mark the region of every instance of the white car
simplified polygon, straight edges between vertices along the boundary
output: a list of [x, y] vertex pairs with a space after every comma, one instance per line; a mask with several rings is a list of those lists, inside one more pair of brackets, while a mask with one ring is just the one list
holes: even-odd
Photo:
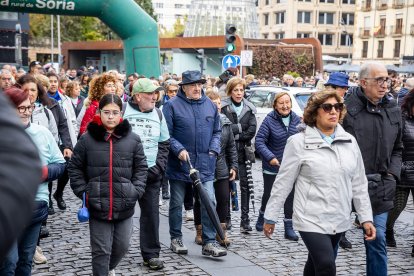
[[264, 119], [273, 110], [273, 102], [276, 94], [283, 92], [288, 92], [291, 97], [292, 101], [292, 111], [302, 118], [303, 114], [303, 111], [311, 94], [317, 91], [315, 88], [289, 87], [263, 86], [253, 86], [245, 92], [249, 95], [247, 98], [257, 109], [256, 120], [257, 118], [257, 127], [256, 134], [259, 129], [261, 124]]

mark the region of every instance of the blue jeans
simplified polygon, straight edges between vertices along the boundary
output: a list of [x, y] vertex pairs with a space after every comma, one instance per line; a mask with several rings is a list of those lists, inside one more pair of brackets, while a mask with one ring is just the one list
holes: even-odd
[[[170, 194], [169, 217], [169, 221], [170, 233], [171, 239], [182, 238], [182, 234], [181, 230], [182, 224], [182, 208], [184, 200], [186, 185], [192, 185], [191, 183], [182, 181], [174, 180], [169, 180], [170, 184]], [[202, 234], [203, 242], [204, 244], [211, 243], [215, 242], [216, 231], [208, 215], [205, 207], [203, 203], [201, 203], [201, 214]], [[216, 202], [213, 181], [208, 181], [203, 183], [202, 183], [210, 198], [216, 207]]]
[[32, 263], [33, 257], [35, 252], [40, 230], [41, 225], [42, 221], [46, 219], [48, 215], [48, 203], [44, 201], [35, 201], [35, 208], [33, 211], [32, 219], [29, 225], [25, 229], [23, 233], [18, 242], [15, 242], [8, 254], [4, 259], [0, 267], [0, 275], [4, 276], [9, 275], [19, 275], [24, 276], [31, 275]]
[[366, 249], [366, 268], [367, 276], [387, 276], [387, 257], [386, 240], [385, 235], [388, 212], [386, 212], [378, 215], [374, 215], [374, 225], [376, 228], [376, 239], [372, 241], [364, 241]]

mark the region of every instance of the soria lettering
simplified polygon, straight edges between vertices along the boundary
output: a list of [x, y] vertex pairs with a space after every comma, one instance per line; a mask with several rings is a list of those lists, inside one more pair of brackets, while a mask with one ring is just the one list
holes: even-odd
[[60, 0], [62, 1], [46, 0], [36, 0], [36, 8], [43, 8], [61, 10], [74, 10], [75, 8], [75, 3], [72, 1]]

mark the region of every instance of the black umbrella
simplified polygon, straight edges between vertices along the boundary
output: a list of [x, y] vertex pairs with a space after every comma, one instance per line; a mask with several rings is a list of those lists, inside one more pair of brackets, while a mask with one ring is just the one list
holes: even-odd
[[187, 161], [190, 168], [190, 173], [189, 175], [192, 181], [193, 181], [193, 185], [197, 192], [198, 192], [201, 203], [204, 204], [205, 207], [207, 211], [208, 215], [216, 230], [221, 240], [225, 240], [225, 236], [222, 228], [221, 227], [219, 219], [214, 205], [210, 199], [207, 192], [203, 186], [201, 180], [200, 181], [199, 171], [193, 167], [189, 158], [189, 156], [187, 156]]
[[246, 163], [246, 168], [248, 187], [250, 196], [253, 208], [254, 214], [255, 212], [255, 208], [254, 203], [255, 205], [254, 196], [254, 186], [252, 174], [252, 163], [250, 160], [246, 160], [245, 165]]

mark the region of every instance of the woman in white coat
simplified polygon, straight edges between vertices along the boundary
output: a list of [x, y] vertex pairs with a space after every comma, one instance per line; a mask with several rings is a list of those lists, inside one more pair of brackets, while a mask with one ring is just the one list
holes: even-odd
[[272, 189], [271, 196], [267, 204], [265, 215], [264, 233], [269, 239], [274, 231], [275, 223], [280, 214], [280, 210], [295, 183], [293, 220], [294, 228], [298, 230], [309, 252], [307, 261], [304, 270], [304, 275], [336, 275], [335, 259], [341, 234], [351, 227], [350, 216], [352, 209], [352, 201], [365, 231], [365, 240], [373, 240], [376, 236], [376, 230], [372, 223], [373, 219], [363, 161], [358, 145], [354, 137], [346, 132], [340, 124], [346, 112], [342, 99], [332, 89], [314, 93], [310, 98], [304, 112], [305, 129], [289, 138], [284, 153], [284, 159]]

